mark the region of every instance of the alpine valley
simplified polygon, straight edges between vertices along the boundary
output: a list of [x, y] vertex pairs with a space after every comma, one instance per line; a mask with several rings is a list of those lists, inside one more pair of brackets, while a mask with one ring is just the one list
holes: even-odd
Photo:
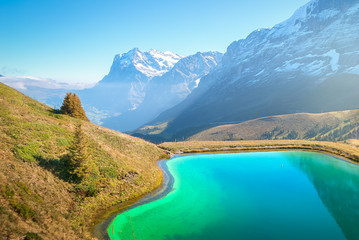
[[[0, 240], [91, 239], [199, 240], [238, 239], [359, 239], [359, 40], [359, 0], [300, 0], [284, 2], [280, 0], [258, 1], [210, 1], [203, 4], [189, 1], [154, 1], [148, 2], [114, 1], [109, 4], [102, 1], [24, 1], [0, 1], [3, 16], [1, 45], [3, 49], [0, 61]], [[252, 27], [270, 22], [272, 27], [256, 29], [240, 41], [238, 35]], [[277, 19], [305, 3], [289, 19], [277, 24]], [[92, 83], [69, 83], [76, 79], [97, 81]]]
[[[116, 55], [109, 73], [94, 86], [85, 88], [64, 86], [48, 87], [29, 87], [27, 82], [18, 80], [17, 84], [5, 83], [49, 105], [61, 106], [61, 96], [67, 91], [72, 91], [78, 94], [91, 121], [116, 130], [127, 131], [131, 134], [156, 142], [188, 138], [206, 129], [225, 124], [236, 124], [253, 119], [276, 115], [302, 113], [319, 113], [357, 109], [359, 100], [358, 88], [359, 82], [359, 0], [313, 0], [297, 10], [291, 18], [270, 28], [255, 29], [247, 38], [231, 43], [224, 55], [217, 52], [200, 52], [186, 57], [170, 52], [162, 52], [155, 50], [143, 52], [135, 48], [126, 53]], [[9, 78], [2, 76], [0, 81], [4, 82]]]

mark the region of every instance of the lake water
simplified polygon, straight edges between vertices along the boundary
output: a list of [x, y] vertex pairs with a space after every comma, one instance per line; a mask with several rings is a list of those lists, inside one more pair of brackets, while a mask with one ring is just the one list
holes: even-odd
[[168, 169], [174, 178], [173, 190], [163, 198], [129, 210], [117, 216], [108, 229], [108, 233], [111, 239], [162, 240], [258, 239], [359, 239], [359, 167], [353, 164], [325, 154], [297, 151], [285, 152], [239, 153], [182, 156], [175, 158], [167, 162]]

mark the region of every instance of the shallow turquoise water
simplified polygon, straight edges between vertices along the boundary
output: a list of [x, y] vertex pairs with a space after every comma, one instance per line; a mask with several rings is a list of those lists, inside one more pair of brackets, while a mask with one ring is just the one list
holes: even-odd
[[108, 232], [111, 239], [128, 239], [145, 240], [194, 240], [202, 239], [206, 240], [217, 239], [359, 239], [359, 167], [355, 165], [328, 155], [306, 152], [295, 151], [289, 152], [240, 153], [228, 154], [194, 155], [175, 158], [167, 162], [168, 168], [175, 180], [172, 191], [164, 198], [135, 208], [118, 215], [109, 227]]

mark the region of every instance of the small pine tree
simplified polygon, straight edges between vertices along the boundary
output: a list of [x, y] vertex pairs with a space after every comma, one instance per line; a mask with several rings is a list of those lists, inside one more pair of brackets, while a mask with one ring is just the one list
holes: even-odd
[[73, 176], [75, 181], [81, 181], [87, 177], [88, 177], [90, 172], [89, 159], [89, 155], [87, 151], [88, 147], [88, 142], [85, 133], [83, 132], [81, 124], [80, 124], [76, 126], [76, 127], [74, 138], [68, 149], [69, 153], [67, 162], [69, 173]]
[[75, 93], [69, 93], [71, 92], [67, 93], [64, 99], [63, 104], [61, 107], [61, 112], [64, 114], [69, 115], [73, 117], [87, 121], [89, 121], [86, 115], [84, 110], [83, 110], [81, 102], [79, 98]]

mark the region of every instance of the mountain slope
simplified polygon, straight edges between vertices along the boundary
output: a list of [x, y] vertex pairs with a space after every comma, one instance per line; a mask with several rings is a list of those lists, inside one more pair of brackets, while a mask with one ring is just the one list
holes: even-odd
[[301, 8], [288, 20], [269, 29], [259, 29], [253, 32], [245, 39], [234, 42], [228, 48], [222, 60], [222, 66], [203, 78], [198, 87], [183, 102], [163, 113], [148, 125], [153, 128], [157, 125], [166, 126], [158, 137], [169, 139], [188, 137], [201, 130], [214, 126], [229, 123], [237, 123], [256, 118], [274, 115], [302, 112], [310, 112], [314, 113], [353, 109], [358, 108], [359, 96], [356, 91], [359, 87], [359, 21], [357, 17], [359, 13], [359, 0], [354, 0], [313, 0]]
[[153, 77], [162, 75], [171, 69], [177, 61], [181, 59], [182, 57], [171, 52], [166, 52], [164, 53], [154, 50], [147, 52], [143, 52], [136, 48], [124, 54], [116, 55], [110, 70], [109, 74], [104, 77], [101, 81], [96, 84], [93, 88], [78, 92], [79, 96], [83, 99], [85, 109], [90, 112], [93, 108], [107, 112], [111, 115], [118, 115], [132, 109], [136, 109], [143, 100], [146, 93], [146, 86]]
[[[8, 239], [16, 239], [24, 237], [26, 233], [36, 234], [44, 239], [91, 239], [89, 229], [96, 215], [100, 210], [146, 193], [160, 184], [162, 174], [156, 163], [157, 159], [165, 156], [164, 152], [155, 146], [142, 140], [89, 123], [56, 113], [53, 109], [32, 99], [5, 85], [0, 83], [0, 211], [0, 226], [1, 238]], [[88, 141], [88, 149], [90, 156], [90, 179], [85, 183], [74, 183], [69, 180], [64, 160], [68, 152], [67, 148], [72, 141], [75, 127], [82, 122], [82, 128]]]
[[184, 100], [198, 85], [201, 78], [213, 70], [221, 61], [223, 54], [216, 52], [209, 52], [201, 53], [199, 52], [194, 55], [183, 58], [176, 63], [173, 68], [163, 75], [162, 76], [153, 78], [149, 83], [146, 90], [146, 95], [143, 102], [135, 110], [127, 112], [117, 117], [113, 117], [105, 120], [103, 125], [110, 128], [122, 131], [128, 131], [137, 128], [156, 117], [160, 113]]
[[189, 138], [189, 140], [201, 141], [248, 140], [265, 140], [274, 139], [278, 140], [285, 139], [304, 139], [313, 140], [336, 141], [340, 141], [353, 138], [359, 138], [359, 110], [351, 110], [349, 111], [335, 112], [316, 114], [303, 113], [265, 117], [247, 121], [242, 123], [236, 124], [218, 126], [201, 132]]

